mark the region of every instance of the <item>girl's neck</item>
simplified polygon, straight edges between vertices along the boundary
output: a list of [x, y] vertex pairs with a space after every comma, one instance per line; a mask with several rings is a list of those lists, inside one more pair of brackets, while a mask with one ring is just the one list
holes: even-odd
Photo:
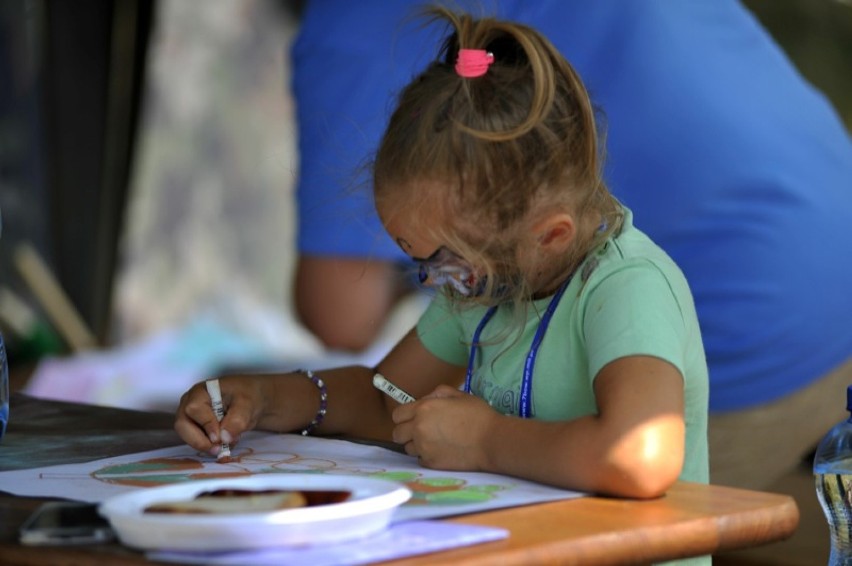
[[566, 280], [571, 278], [584, 261], [595, 242], [595, 237], [600, 227], [600, 218], [584, 219], [580, 225], [580, 229], [568, 249], [564, 250], [558, 257], [548, 257], [542, 259], [543, 269], [539, 273], [538, 281], [536, 281], [532, 298], [536, 300], [552, 296]]
[[533, 300], [537, 300], [549, 297], [555, 294], [563, 283], [572, 277], [582, 260], [574, 265], [565, 269], [561, 270], [537, 286], [538, 290], [534, 291], [531, 297]]

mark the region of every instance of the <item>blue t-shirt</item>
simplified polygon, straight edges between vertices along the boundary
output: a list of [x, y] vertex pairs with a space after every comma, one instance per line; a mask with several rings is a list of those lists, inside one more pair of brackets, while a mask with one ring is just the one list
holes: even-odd
[[[464, 8], [530, 24], [547, 36], [576, 68], [605, 117], [607, 150], [605, 175], [612, 192], [635, 213], [635, 223], [680, 265], [693, 291], [710, 369], [710, 410], [732, 410], [770, 401], [797, 390], [852, 356], [852, 293], [852, 235], [845, 226], [852, 210], [852, 141], [826, 99], [803, 79], [753, 16], [735, 0], [668, 1], [576, 0], [473, 0], [454, 3]], [[401, 88], [434, 57], [444, 30], [434, 27], [421, 28], [416, 13], [421, 3], [405, 0], [314, 0], [307, 4], [293, 54], [293, 85], [300, 129], [299, 212], [299, 247], [302, 254], [403, 259], [374, 214], [367, 167]]]

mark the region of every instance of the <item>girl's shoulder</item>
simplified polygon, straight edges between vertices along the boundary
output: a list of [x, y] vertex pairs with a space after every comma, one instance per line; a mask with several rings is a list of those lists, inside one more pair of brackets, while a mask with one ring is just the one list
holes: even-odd
[[654, 265], [665, 271], [673, 270], [680, 274], [680, 270], [670, 256], [646, 234], [634, 225], [632, 212], [624, 206], [624, 214], [620, 229], [590, 252], [578, 270], [579, 277], [585, 282], [594, 274], [599, 278], [609, 273], [634, 266], [643, 266]]
[[625, 286], [641, 289], [643, 293], [650, 289], [667, 288], [677, 297], [679, 303], [686, 302], [691, 303], [691, 293], [684, 273], [669, 255], [647, 235], [633, 225], [631, 216], [628, 210], [622, 226], [619, 231], [590, 252], [578, 270], [576, 277], [579, 281], [577, 285], [578, 296], [588, 295], [600, 289], [616, 290], [621, 293], [626, 292]]

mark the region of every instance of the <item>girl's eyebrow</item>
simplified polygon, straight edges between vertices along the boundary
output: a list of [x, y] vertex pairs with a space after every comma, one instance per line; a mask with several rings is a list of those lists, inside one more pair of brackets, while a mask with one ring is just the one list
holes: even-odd
[[401, 237], [397, 237], [396, 240], [397, 245], [405, 251], [407, 251], [411, 249], [412, 248], [411, 244]]

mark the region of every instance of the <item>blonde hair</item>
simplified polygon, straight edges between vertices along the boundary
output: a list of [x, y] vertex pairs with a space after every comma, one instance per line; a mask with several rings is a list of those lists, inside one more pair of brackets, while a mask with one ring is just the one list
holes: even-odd
[[[402, 91], [373, 163], [375, 202], [427, 203], [443, 207], [444, 217], [452, 220], [450, 230], [442, 235], [455, 252], [476, 264], [488, 266], [489, 283], [511, 281], [513, 298], [528, 292], [516, 267], [518, 239], [531, 212], [568, 206], [576, 216], [594, 218], [608, 226], [605, 232], [590, 230], [578, 235], [566, 261], [566, 269], [574, 270], [587, 252], [620, 223], [621, 209], [604, 184], [601, 174], [601, 158], [595, 111], [580, 77], [547, 38], [528, 26], [489, 18], [477, 19], [436, 5], [426, 10], [429, 21], [444, 21], [452, 32], [444, 42], [437, 58]], [[454, 68], [459, 49], [484, 49], [495, 57], [485, 74], [475, 78], [461, 78]], [[441, 195], [416, 193], [437, 186], [443, 187]], [[505, 294], [498, 300], [487, 292], [481, 302], [505, 300]]]

